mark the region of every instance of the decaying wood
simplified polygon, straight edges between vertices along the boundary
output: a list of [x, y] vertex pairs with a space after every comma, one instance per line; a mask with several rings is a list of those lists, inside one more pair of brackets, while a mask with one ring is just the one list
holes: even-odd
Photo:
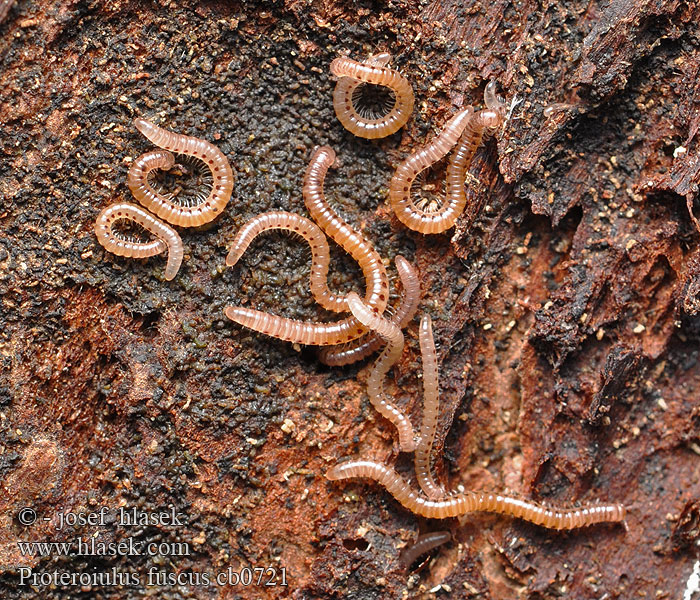
[[[273, 2], [80, 1], [18, 0], [0, 26], [0, 356], [3, 364], [0, 385], [0, 596], [8, 598], [229, 598], [682, 598], [697, 559], [700, 431], [698, 342], [700, 338], [700, 198], [700, 46], [696, 5], [678, 0], [618, 0], [551, 3], [461, 0], [384, 3], [300, 0]], [[341, 457], [362, 455], [392, 461], [409, 477], [412, 457], [398, 454], [394, 428], [373, 412], [366, 395], [367, 363], [339, 369], [321, 366], [313, 352], [244, 331], [223, 318], [223, 306], [234, 303], [307, 320], [323, 317], [308, 291], [308, 257], [305, 245], [283, 235], [258, 241], [232, 270], [224, 267], [228, 244], [245, 220], [272, 208], [304, 214], [301, 178], [314, 146], [333, 146], [340, 160], [326, 182], [326, 196], [376, 247], [390, 268], [397, 253], [417, 263], [424, 296], [418, 313], [430, 312], [438, 345], [442, 410], [436, 444], [438, 476], [452, 488], [506, 490], [556, 505], [618, 500], [630, 506], [629, 529], [605, 525], [561, 535], [497, 516], [477, 515], [436, 525], [415, 518], [370, 482], [326, 482], [323, 473]], [[131, 201], [125, 178], [132, 160], [151, 147], [130, 124], [141, 115], [171, 130], [208, 139], [227, 155], [236, 174], [234, 196], [221, 219], [202, 230], [181, 232], [187, 256], [175, 281], [164, 281], [162, 260], [135, 261], [107, 254], [96, 242], [92, 227], [99, 210], [115, 201]], [[480, 102], [485, 82], [493, 78], [516, 104], [503, 132], [477, 152], [468, 187], [468, 207], [451, 233], [426, 237], [405, 230], [387, 206], [388, 181], [402, 158], [437, 132], [458, 107]], [[388, 50], [417, 93], [415, 115], [400, 133], [375, 142], [354, 138], [334, 118], [329, 64], [339, 53], [359, 57]], [[96, 535], [104, 541], [188, 542], [191, 556], [30, 558], [19, 555], [17, 541], [65, 541]], [[148, 570], [199, 574], [266, 566], [286, 567], [289, 587], [145, 586]], [[57, 528], [59, 514], [95, 511], [102, 507], [160, 511], [172, 506], [187, 517], [183, 526]], [[140, 585], [52, 589], [21, 585], [20, 565], [44, 572], [131, 571], [141, 576]], [[422, 407], [416, 318], [406, 331], [407, 350], [386, 385], [417, 421]], [[409, 576], [399, 563], [400, 550], [421, 531], [450, 528], [453, 539], [422, 572]], [[359, 291], [359, 269], [337, 250], [331, 264], [333, 289]], [[23, 506], [37, 510], [37, 523], [24, 527], [15, 516]]]

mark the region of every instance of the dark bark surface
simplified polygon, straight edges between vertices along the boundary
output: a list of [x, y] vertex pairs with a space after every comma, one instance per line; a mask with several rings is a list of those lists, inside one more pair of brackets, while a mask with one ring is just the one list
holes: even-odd
[[[0, 589], [2, 598], [472, 598], [519, 599], [682, 598], [697, 559], [700, 456], [700, 314], [700, 225], [695, 219], [700, 179], [700, 34], [695, 3], [672, 0], [616, 0], [596, 2], [332, 2], [289, 0], [260, 7], [259, 3], [18, 0], [0, 26], [0, 360]], [[391, 269], [396, 253], [416, 262], [424, 294], [419, 311], [431, 313], [439, 350], [442, 411], [436, 448], [438, 476], [452, 488], [502, 490], [559, 506], [604, 501], [629, 505], [628, 528], [604, 525], [562, 534], [496, 515], [473, 515], [441, 523], [415, 518], [373, 482], [328, 483], [323, 474], [343, 456], [365, 456], [390, 461], [410, 477], [410, 457], [398, 454], [395, 431], [368, 403], [365, 384], [371, 361], [340, 369], [321, 366], [313, 352], [242, 330], [223, 317], [229, 302], [307, 320], [335, 318], [320, 311], [308, 292], [308, 250], [294, 238], [273, 235], [257, 241], [234, 269], [223, 268], [228, 243], [244, 221], [265, 210], [282, 209], [304, 214], [300, 180], [314, 146], [330, 144], [340, 157], [325, 186], [330, 202], [372, 241]], [[163, 280], [164, 257], [136, 261], [105, 253], [93, 234], [94, 217], [108, 203], [131, 200], [125, 181], [130, 161], [151, 147], [130, 124], [137, 114], [219, 145], [237, 174], [233, 198], [221, 219], [206, 228], [182, 231], [186, 259], [175, 281]], [[484, 83], [493, 77], [518, 104], [503, 131], [477, 152], [468, 187], [469, 207], [449, 234], [427, 237], [408, 232], [394, 217], [386, 201], [389, 180], [398, 161], [432, 136], [459, 105], [480, 104]], [[341, 52], [357, 57], [388, 50], [416, 90], [416, 112], [402, 132], [375, 143], [345, 132], [332, 111], [329, 62]], [[187, 542], [190, 556], [20, 556], [18, 541], [64, 542], [93, 536], [104, 542]], [[149, 570], [195, 576], [267, 566], [286, 568], [288, 587], [147, 584]], [[183, 526], [78, 525], [58, 530], [60, 515], [124, 508], [158, 512], [170, 506], [186, 516]], [[386, 384], [418, 423], [422, 408], [417, 318], [407, 329], [407, 350]], [[130, 572], [141, 577], [138, 585], [48, 587], [21, 585], [19, 566], [41, 573]], [[400, 566], [399, 551], [421, 531], [449, 528], [454, 538], [427, 567], [412, 575]], [[359, 269], [336, 247], [331, 267], [334, 288], [360, 290]], [[38, 522], [24, 527], [16, 518], [22, 506], [36, 509]], [[560, 103], [548, 119], [542, 109]]]

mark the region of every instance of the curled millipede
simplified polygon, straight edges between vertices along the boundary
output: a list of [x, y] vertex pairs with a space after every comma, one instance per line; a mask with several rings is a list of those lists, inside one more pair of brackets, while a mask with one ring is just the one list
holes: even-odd
[[334, 294], [327, 288], [327, 279], [330, 257], [330, 252], [326, 237], [318, 226], [310, 220], [296, 214], [282, 211], [274, 211], [258, 215], [246, 223], [235, 236], [226, 260], [227, 267], [235, 265], [255, 238], [263, 232], [274, 229], [279, 229], [291, 231], [302, 236], [310, 246], [312, 254], [312, 262], [310, 274], [310, 289], [317, 302], [327, 309], [337, 312], [347, 311], [347, 303], [345, 297]]
[[367, 383], [369, 398], [376, 410], [396, 426], [399, 436], [399, 444], [402, 450], [408, 452], [414, 450], [416, 446], [414, 431], [410, 419], [397, 407], [386, 399], [384, 392], [384, 379], [387, 373], [398, 360], [403, 352], [404, 342], [403, 334], [397, 325], [372, 311], [355, 293], [351, 292], [348, 296], [348, 305], [355, 318], [388, 342], [386, 347], [375, 363]]
[[[475, 112], [472, 107], [465, 108], [452, 117], [439, 135], [429, 144], [403, 161], [397, 169], [391, 181], [389, 194], [392, 208], [401, 222], [411, 229], [424, 234], [440, 233], [452, 227], [466, 206], [465, 177], [476, 150], [485, 136], [492, 135], [505, 120], [506, 112], [504, 102], [495, 94], [495, 82], [491, 81], [486, 87], [484, 94], [486, 109]], [[417, 175], [445, 156], [457, 144], [448, 164], [446, 175], [446, 196], [440, 207], [434, 211], [427, 211], [418, 207], [411, 198], [411, 187]]]
[[[428, 228], [422, 223], [428, 218], [427, 214], [417, 208], [412, 201], [410, 195], [412, 184], [418, 174], [443, 158], [456, 144], [466, 127], [473, 114], [473, 107], [467, 107], [456, 114], [451, 118], [438, 136], [429, 144], [405, 159], [396, 170], [390, 184], [390, 200], [393, 209], [399, 219], [410, 228], [416, 230]], [[446, 211], [447, 203], [445, 203], [441, 210]]]
[[335, 213], [326, 200], [323, 188], [326, 175], [329, 168], [335, 161], [335, 152], [329, 147], [323, 146], [316, 149], [312, 156], [304, 176], [302, 192], [306, 207], [314, 220], [324, 232], [356, 260], [363, 272], [366, 282], [366, 303], [381, 314], [387, 306], [389, 285], [385, 267], [380, 256], [369, 242]]
[[419, 495], [410, 486], [391, 466], [371, 461], [359, 460], [342, 463], [332, 468], [326, 475], [329, 480], [339, 480], [351, 478], [369, 478], [379, 483], [403, 506], [414, 513], [427, 518], [445, 518], [454, 517], [477, 511], [508, 515], [552, 529], [572, 529], [603, 522], [625, 522], [625, 507], [621, 504], [608, 504], [594, 505], [583, 508], [558, 509], [496, 493], [471, 491], [453, 495], [440, 500], [430, 500]]
[[[127, 182], [132, 193], [141, 204], [163, 219], [173, 224], [186, 227], [200, 226], [213, 220], [222, 212], [230, 199], [233, 187], [233, 174], [226, 156], [215, 146], [204, 140], [167, 131], [142, 118], [135, 118], [134, 125], [148, 140], [168, 152], [149, 152], [137, 159], [129, 170]], [[152, 188], [148, 180], [148, 174], [155, 168], [169, 169], [174, 165], [174, 159], [171, 152], [194, 157], [205, 162], [212, 173], [212, 188], [208, 196], [192, 207], [173, 203], [169, 197], [160, 194]]]
[[[391, 61], [391, 55], [386, 53], [370, 57], [362, 63], [343, 57], [339, 57], [333, 60], [330, 66], [331, 73], [339, 78], [333, 93], [333, 103], [336, 114], [344, 127], [353, 134], [363, 138], [374, 139], [385, 137], [396, 132], [408, 121], [414, 107], [414, 96], [412, 88], [408, 80], [396, 71], [385, 66]], [[359, 114], [353, 103], [353, 94], [362, 83], [384, 86], [391, 89], [395, 97], [394, 105], [387, 114], [379, 118], [367, 118]]]
[[[404, 257], [397, 255], [395, 259], [396, 266], [403, 288], [403, 294], [397, 308], [390, 320], [402, 330], [415, 315], [420, 299], [420, 284], [416, 270]], [[381, 337], [374, 333], [370, 333], [341, 347], [332, 346], [324, 348], [319, 352], [319, 359], [325, 364], [331, 366], [343, 366], [359, 361], [377, 351], [385, 342]]]
[[[172, 280], [179, 270], [184, 254], [183, 245], [179, 235], [173, 228], [159, 220], [141, 207], [128, 203], [116, 203], [102, 210], [98, 216], [95, 225], [95, 232], [99, 242], [108, 251], [120, 256], [139, 258], [150, 257], [168, 250], [168, 258], [165, 273], [165, 280]], [[114, 223], [121, 220], [134, 222], [153, 234], [157, 239], [150, 242], [140, 242], [122, 237], [113, 230]]]
[[449, 531], [436, 531], [420, 535], [413, 544], [402, 550], [399, 557], [399, 561], [404, 568], [408, 568], [415, 563], [417, 559], [437, 547], [453, 539]]
[[424, 493], [431, 499], [438, 499], [445, 496], [445, 491], [433, 478], [431, 471], [431, 456], [433, 443], [436, 431], [439, 411], [439, 379], [436, 353], [430, 316], [425, 314], [420, 322], [419, 337], [423, 367], [423, 382], [424, 398], [422, 422], [419, 437], [419, 441], [415, 449], [414, 462], [417, 480]]

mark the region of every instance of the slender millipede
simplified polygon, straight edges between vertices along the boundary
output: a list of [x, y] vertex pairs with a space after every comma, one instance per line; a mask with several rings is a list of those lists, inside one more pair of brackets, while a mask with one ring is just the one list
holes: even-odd
[[413, 513], [424, 517], [441, 519], [459, 516], [474, 512], [491, 512], [511, 516], [552, 529], [572, 529], [604, 522], [625, 522], [625, 507], [621, 504], [608, 504], [592, 505], [582, 508], [560, 509], [546, 506], [502, 494], [470, 491], [445, 497], [440, 500], [430, 500], [420, 495], [391, 467], [381, 463], [365, 460], [357, 460], [338, 464], [327, 472], [326, 477], [330, 480], [341, 480], [351, 478], [366, 478], [374, 480], [384, 487], [396, 500]]
[[257, 215], [246, 223], [237, 233], [232, 243], [226, 259], [226, 266], [234, 266], [240, 259], [256, 237], [267, 231], [279, 229], [288, 231], [298, 234], [308, 243], [312, 253], [312, 262], [310, 272], [310, 289], [317, 302], [327, 309], [336, 312], [348, 311], [345, 297], [332, 293], [327, 286], [327, 278], [330, 260], [330, 252], [326, 237], [319, 227], [311, 221], [299, 215], [283, 211], [272, 211]]
[[314, 220], [324, 232], [357, 261], [365, 277], [367, 290], [366, 303], [381, 314], [387, 306], [389, 285], [385, 267], [381, 257], [367, 240], [340, 217], [329, 205], [324, 194], [324, 184], [328, 169], [335, 162], [336, 156], [332, 148], [323, 145], [314, 151], [304, 176], [302, 193], [307, 209]]
[[406, 452], [414, 450], [416, 446], [415, 433], [410, 420], [399, 408], [388, 400], [384, 393], [384, 378], [393, 365], [397, 362], [403, 352], [404, 344], [404, 337], [400, 328], [394, 323], [372, 311], [356, 294], [351, 292], [348, 296], [348, 305], [355, 318], [382, 338], [387, 341], [387, 345], [374, 364], [367, 383], [368, 393], [371, 402], [377, 411], [394, 424], [399, 434], [399, 444], [402, 450]]
[[431, 318], [426, 313], [421, 320], [419, 332], [419, 340], [421, 351], [423, 367], [423, 394], [424, 398], [423, 407], [422, 423], [419, 435], [419, 441], [415, 449], [414, 462], [417, 481], [425, 494], [432, 499], [438, 499], [445, 496], [445, 490], [434, 480], [431, 470], [431, 456], [434, 439], [436, 433], [439, 410], [439, 377], [436, 352], [432, 328]]
[[451, 535], [449, 531], [437, 531], [419, 535], [415, 542], [401, 551], [399, 558], [399, 562], [407, 569], [416, 562], [416, 560], [427, 553], [452, 539]]

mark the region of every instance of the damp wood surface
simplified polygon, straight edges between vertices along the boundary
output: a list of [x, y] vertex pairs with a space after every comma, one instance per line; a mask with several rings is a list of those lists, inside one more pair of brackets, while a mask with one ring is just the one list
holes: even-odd
[[[62, 598], [121, 599], [385, 598], [580, 599], [682, 598], [697, 559], [700, 477], [700, 299], [700, 236], [695, 220], [700, 179], [700, 35], [694, 3], [675, 0], [524, 2], [460, 0], [361, 2], [294, 0], [264, 3], [117, 0], [112, 2], [16, 0], [0, 25], [0, 594], [8, 600]], [[319, 308], [308, 290], [309, 252], [304, 242], [276, 233], [256, 241], [233, 269], [224, 264], [234, 233], [257, 213], [282, 209], [306, 216], [301, 191], [303, 173], [315, 146], [331, 145], [339, 160], [326, 179], [325, 194], [334, 208], [376, 246], [397, 288], [393, 259], [400, 253], [419, 268], [423, 296], [416, 316], [405, 331], [406, 349], [385, 387], [419, 424], [422, 398], [417, 316], [429, 312], [436, 338], [441, 406], [435, 445], [437, 478], [448, 487], [507, 492], [563, 507], [599, 501], [627, 504], [629, 531], [611, 524], [559, 534], [501, 516], [478, 514], [437, 523], [414, 517], [372, 481], [328, 482], [323, 475], [342, 457], [369, 457], [390, 462], [409, 478], [413, 457], [398, 452], [395, 428], [370, 406], [365, 387], [372, 361], [337, 369], [321, 365], [314, 351], [243, 330], [222, 315], [229, 303], [305, 320], [337, 319]], [[217, 222], [181, 232], [185, 259], [173, 282], [164, 280], [165, 255], [139, 261], [108, 254], [92, 231], [99, 211], [114, 202], [133, 202], [125, 180], [133, 159], [154, 148], [131, 125], [137, 115], [177, 133], [204, 138], [226, 154], [236, 175], [232, 199]], [[489, 79], [496, 79], [503, 95], [520, 99], [503, 131], [478, 150], [467, 183], [467, 209], [446, 234], [426, 237], [407, 230], [393, 215], [386, 196], [393, 171], [408, 154], [427, 142], [460, 107], [479, 104]], [[359, 60], [386, 50], [414, 87], [416, 108], [404, 129], [380, 141], [362, 140], [345, 131], [333, 113], [330, 62], [342, 53]], [[97, 535], [104, 541], [188, 542], [189, 557], [20, 557], [17, 541], [65, 541]], [[287, 569], [288, 588], [190, 585], [147, 588], [148, 570], [201, 574], [268, 566]], [[99, 528], [87, 525], [56, 531], [58, 512], [86, 512], [104, 507], [158, 512], [170, 506], [187, 517], [183, 527]], [[131, 571], [140, 574], [142, 585], [60, 589], [20, 586], [19, 565], [41, 572]], [[450, 529], [453, 538], [415, 575], [401, 566], [400, 551], [426, 531]], [[332, 244], [329, 286], [338, 293], [363, 292], [358, 266]], [[24, 528], [14, 515], [31, 506], [41, 518]], [[427, 179], [440, 188], [445, 175], [438, 167]]]

